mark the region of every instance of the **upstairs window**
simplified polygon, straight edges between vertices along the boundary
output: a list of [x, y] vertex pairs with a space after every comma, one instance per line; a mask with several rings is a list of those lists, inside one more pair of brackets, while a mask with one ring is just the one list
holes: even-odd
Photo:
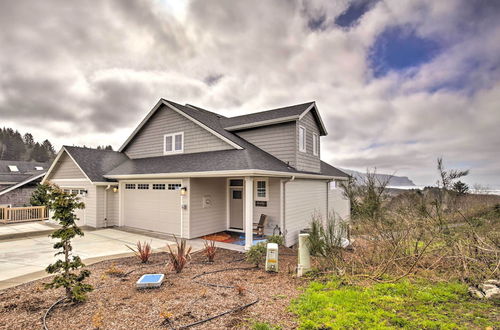
[[179, 153], [183, 153], [184, 150], [183, 145], [183, 131], [178, 133], [164, 135], [164, 154]]
[[314, 133], [313, 134], [313, 154], [316, 156], [320, 155], [319, 154], [319, 138], [318, 134]]
[[302, 126], [299, 126], [299, 151], [304, 152], [306, 152], [306, 128]]

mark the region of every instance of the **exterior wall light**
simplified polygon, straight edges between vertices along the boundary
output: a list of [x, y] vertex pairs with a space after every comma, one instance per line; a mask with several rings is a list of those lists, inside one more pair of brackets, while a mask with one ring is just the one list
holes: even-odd
[[114, 188], [113, 186], [113, 192], [116, 193], [118, 192], [119, 188], [115, 186]]
[[185, 196], [187, 193], [187, 187], [182, 187], [180, 190], [181, 196]]
[[88, 193], [88, 191], [86, 190], [81, 190], [81, 195], [84, 197], [86, 197]]

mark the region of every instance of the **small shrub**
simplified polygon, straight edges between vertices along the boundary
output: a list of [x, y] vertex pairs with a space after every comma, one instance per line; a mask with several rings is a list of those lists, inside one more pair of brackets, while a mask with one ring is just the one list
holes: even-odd
[[253, 330], [278, 330], [282, 328], [279, 326], [275, 326], [271, 324], [264, 322], [255, 322], [252, 327]]
[[284, 246], [284, 237], [280, 235], [272, 235], [267, 238], [267, 243], [275, 243], [279, 245], [280, 246]]
[[125, 274], [124, 270], [123, 270], [115, 265], [115, 263], [112, 263], [112, 264], [105, 272], [106, 275], [117, 277], [123, 277]]
[[192, 247], [187, 247], [187, 243], [186, 239], [181, 239], [180, 241], [174, 236], [176, 244], [176, 251], [174, 252], [170, 246], [171, 245], [167, 245], [169, 252], [170, 264], [172, 268], [176, 273], [180, 273], [189, 261], [191, 257], [190, 255]]
[[147, 263], [152, 253], [152, 251], [151, 244], [146, 242], [141, 243], [139, 240], [136, 244], [136, 249], [133, 248], [127, 245], [128, 248], [133, 251], [136, 256], [140, 259], [142, 263]]
[[246, 260], [251, 263], [253, 263], [257, 268], [264, 260], [264, 258], [266, 254], [266, 243], [262, 242], [252, 246], [246, 253]]
[[214, 262], [214, 260], [217, 250], [217, 248], [215, 244], [215, 241], [210, 241], [204, 240], [204, 253], [207, 257], [209, 262]]
[[246, 288], [240, 285], [236, 285], [235, 288], [237, 292], [238, 295], [243, 296], [245, 294], [246, 290]]
[[104, 325], [104, 310], [103, 305], [100, 301], [98, 309], [92, 316], [91, 323], [92, 321], [92, 328], [97, 330], [102, 328]]

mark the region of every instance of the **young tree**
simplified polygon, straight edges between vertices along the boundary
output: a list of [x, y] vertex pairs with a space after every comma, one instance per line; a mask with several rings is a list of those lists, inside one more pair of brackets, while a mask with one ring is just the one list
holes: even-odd
[[453, 184], [453, 190], [459, 195], [463, 195], [467, 194], [469, 190], [469, 186], [465, 183], [461, 181], [458, 181]]
[[60, 240], [53, 245], [54, 249], [61, 249], [55, 255], [63, 255], [63, 260], [60, 259], [46, 268], [46, 271], [51, 274], [57, 274], [50, 283], [45, 284], [47, 288], [54, 288], [65, 287], [67, 299], [79, 302], [86, 300], [86, 293], [93, 290], [92, 286], [83, 282], [91, 273], [87, 270], [81, 270], [78, 274], [76, 270], [85, 266], [82, 262], [79, 256], [72, 255], [72, 249], [71, 240], [76, 236], [84, 236], [83, 232], [75, 223], [76, 218], [75, 209], [84, 209], [84, 203], [80, 202], [78, 196], [67, 193], [55, 185], [51, 185], [49, 189], [50, 198], [48, 204], [49, 208], [53, 211], [53, 217], [62, 227], [53, 232], [50, 237]]
[[49, 196], [49, 191], [51, 187], [49, 184], [45, 183], [46, 184], [38, 184], [36, 188], [33, 192], [30, 199], [30, 204], [33, 206], [46, 206], [49, 204], [50, 194]]

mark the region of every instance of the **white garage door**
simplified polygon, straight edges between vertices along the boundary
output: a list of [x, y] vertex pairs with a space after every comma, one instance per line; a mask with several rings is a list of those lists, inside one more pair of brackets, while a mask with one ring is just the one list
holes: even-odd
[[181, 198], [180, 193], [181, 181], [164, 183], [160, 182], [156, 183], [125, 183], [124, 188], [123, 208], [124, 222], [125, 226], [154, 231], [171, 234], [180, 235], [181, 229]]

